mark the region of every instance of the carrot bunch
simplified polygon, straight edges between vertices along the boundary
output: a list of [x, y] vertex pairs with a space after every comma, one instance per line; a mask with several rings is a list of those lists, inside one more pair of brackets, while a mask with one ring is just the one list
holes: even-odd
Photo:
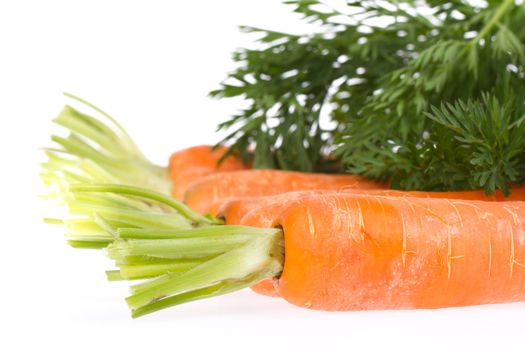
[[108, 116], [113, 125], [109, 126], [68, 106], [56, 121], [71, 132], [67, 138], [53, 138], [60, 148], [47, 149], [48, 161], [44, 163], [42, 176], [46, 184], [54, 187], [54, 194], [72, 213], [80, 217], [47, 221], [65, 226], [71, 246], [87, 248], [106, 248], [109, 257], [115, 261], [116, 269], [108, 272], [109, 280], [142, 280], [133, 287], [127, 301], [135, 317], [185, 302], [222, 294], [249, 287], [262, 294], [279, 296], [298, 306], [324, 310], [432, 308], [518, 301], [525, 301], [525, 201], [525, 187], [515, 187], [507, 198], [500, 191], [488, 196], [481, 191], [437, 192], [390, 191], [387, 185], [351, 175], [336, 175], [253, 169], [234, 155], [223, 159], [225, 147], [197, 146], [173, 153], [166, 168], [151, 164], [140, 152], [122, 128]]

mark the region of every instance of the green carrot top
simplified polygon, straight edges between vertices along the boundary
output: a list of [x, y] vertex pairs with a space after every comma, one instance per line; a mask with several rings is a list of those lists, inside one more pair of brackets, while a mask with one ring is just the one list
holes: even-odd
[[[247, 101], [247, 107], [218, 126], [229, 132], [222, 142], [230, 146], [230, 151], [246, 156], [253, 156], [254, 167], [309, 171], [344, 171], [390, 182], [394, 188], [426, 190], [453, 190], [484, 189], [489, 193], [499, 188], [507, 192], [510, 184], [525, 180], [525, 127], [523, 121], [525, 114], [525, 4], [514, 0], [492, 1], [373, 1], [347, 1], [345, 5], [333, 7], [319, 0], [290, 0], [285, 2], [306, 20], [320, 25], [318, 33], [291, 34], [244, 26], [243, 31], [259, 34], [261, 46], [255, 49], [240, 49], [232, 56], [239, 66], [212, 95], [219, 98], [241, 97]], [[331, 166], [334, 161], [344, 166]]]

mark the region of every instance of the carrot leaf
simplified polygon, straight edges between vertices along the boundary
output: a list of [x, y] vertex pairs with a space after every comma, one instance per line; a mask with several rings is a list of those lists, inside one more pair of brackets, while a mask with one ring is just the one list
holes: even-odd
[[[259, 28], [241, 27], [243, 31], [258, 37], [258, 45], [236, 51], [232, 58], [239, 65], [211, 95], [217, 98], [243, 98], [248, 105], [218, 126], [228, 133], [221, 143], [230, 146], [229, 152], [253, 158], [254, 167], [309, 171], [345, 171], [391, 182], [395, 188], [426, 190], [484, 189], [489, 193], [497, 189], [506, 190], [513, 182], [521, 182], [525, 177], [525, 168], [514, 165], [525, 147], [518, 142], [506, 142], [505, 133], [495, 136], [498, 144], [508, 144], [505, 150], [512, 154], [513, 161], [506, 161], [504, 156], [498, 156], [497, 174], [478, 164], [472, 165], [468, 157], [454, 157], [455, 148], [474, 150], [456, 137], [456, 132], [427, 115], [434, 115], [436, 106], [461, 104], [480, 105], [486, 111], [484, 95], [491, 94], [513, 117], [500, 119], [505, 123], [514, 123], [525, 100], [525, 4], [521, 1], [510, 0], [477, 2], [471, 1], [371, 1], [347, 1], [346, 5], [320, 0], [285, 0], [292, 10], [314, 26], [309, 33], [287, 33]], [[470, 153], [479, 163], [494, 159], [494, 152], [487, 148], [478, 155]], [[460, 107], [456, 120], [468, 122], [473, 113]], [[440, 167], [443, 157], [451, 157], [444, 173]], [[334, 161], [343, 166], [325, 166], [327, 161]]]

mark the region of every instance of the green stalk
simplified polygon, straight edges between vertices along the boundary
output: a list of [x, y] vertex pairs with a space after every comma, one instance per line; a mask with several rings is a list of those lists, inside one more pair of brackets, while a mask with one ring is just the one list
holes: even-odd
[[70, 246], [74, 248], [91, 249], [99, 249], [106, 248], [110, 243], [110, 241], [84, 241], [72, 240], [68, 240], [67, 242]]
[[216, 255], [234, 248], [246, 242], [249, 237], [238, 235], [212, 237], [206, 237], [184, 238], [156, 240], [117, 240], [108, 248], [108, 257], [115, 259], [128, 255], [145, 255], [155, 257], [172, 259], [187, 258], [201, 258]]
[[116, 119], [115, 119], [107, 113], [98, 107], [87, 101], [70, 93], [65, 92], [64, 95], [85, 105], [89, 107], [103, 116], [107, 119], [117, 127], [121, 134], [121, 142], [125, 147], [139, 158], [145, 160], [147, 160], [140, 150], [133, 141], [127, 132]]
[[110, 220], [128, 224], [129, 225], [143, 227], [154, 227], [171, 228], [184, 229], [189, 228], [193, 225], [181, 216], [168, 213], [160, 213], [155, 211], [147, 212], [143, 212], [135, 210], [119, 209], [112, 207], [108, 207], [100, 205], [78, 202], [69, 203], [70, 212], [74, 214], [83, 214], [96, 213]]
[[115, 259], [116, 266], [120, 267], [125, 265], [130, 266], [150, 265], [161, 264], [165, 264], [185, 262], [192, 262], [201, 263], [206, 261], [208, 259], [177, 259], [161, 258], [144, 255], [131, 255], [129, 256], [124, 256], [120, 258]]
[[74, 219], [70, 220], [65, 220], [64, 225], [68, 231], [67, 235], [73, 239], [79, 239], [81, 236], [87, 239], [91, 238], [95, 241], [100, 240], [105, 240], [110, 239], [112, 242], [114, 237], [93, 220], [89, 219]]
[[63, 224], [67, 230], [68, 243], [74, 247], [83, 248], [107, 248], [107, 256], [115, 260], [118, 270], [107, 271], [108, 280], [123, 280], [149, 279], [142, 283], [132, 286], [131, 293], [127, 300], [135, 317], [178, 304], [231, 292], [250, 286], [265, 278], [278, 276], [282, 272], [283, 260], [283, 239], [281, 230], [214, 224], [219, 221], [200, 216], [181, 203], [159, 193], [134, 187], [121, 185], [74, 184], [65, 187], [62, 198], [71, 212], [82, 215], [81, 219], [47, 220], [53, 224]]
[[504, 0], [501, 4], [497, 9], [494, 14], [486, 25], [479, 31], [478, 35], [471, 40], [470, 45], [473, 46], [477, 45], [481, 39], [488, 35], [492, 30], [500, 21], [504, 15], [508, 12], [513, 5], [515, 5], [515, 0]]
[[132, 317], [137, 318], [163, 309], [198, 300], [217, 296], [237, 291], [249, 287], [258, 282], [271, 277], [266, 271], [258, 274], [253, 275], [241, 280], [225, 280], [210, 286], [178, 294], [155, 301], [141, 307], [132, 310]]
[[[135, 310], [167, 297], [212, 286], [216, 284], [228, 281], [238, 281], [246, 279], [250, 274], [262, 279], [278, 275], [282, 270], [283, 258], [282, 254], [277, 247], [282, 243], [282, 232], [273, 233], [261, 237], [257, 236], [246, 244], [222, 254], [213, 259], [201, 264], [181, 275], [174, 276], [166, 275], [157, 279], [132, 288], [132, 295], [126, 299], [130, 307]], [[251, 279], [247, 283], [254, 284], [258, 281]]]
[[93, 216], [94, 220], [93, 220], [96, 225], [100, 227], [103, 231], [110, 235], [112, 239], [116, 238], [116, 231], [112, 225], [111, 224], [109, 220], [107, 220], [99, 214], [94, 212]]
[[125, 279], [140, 279], [156, 277], [165, 274], [175, 275], [176, 273], [181, 274], [186, 271], [197, 266], [200, 263], [191, 261], [189, 262], [181, 262], [158, 264], [132, 265], [119, 265], [120, 275]]
[[67, 105], [54, 122], [70, 130], [70, 135], [66, 137], [53, 136], [52, 140], [62, 149], [45, 149], [48, 159], [42, 166], [42, 178], [46, 184], [54, 187], [53, 197], [65, 205], [74, 218], [58, 219], [47, 219], [46, 223], [64, 225], [69, 245], [79, 248], [106, 248], [107, 256], [115, 261], [117, 269], [105, 272], [110, 281], [142, 279], [146, 281], [133, 286], [127, 301], [135, 317], [182, 303], [232, 292], [249, 286], [265, 278], [279, 276], [283, 267], [283, 236], [281, 230], [223, 225], [223, 220], [200, 215], [184, 204], [170, 197], [170, 187], [166, 169], [152, 164], [145, 158], [122, 127], [111, 117], [92, 105], [76, 97], [67, 95], [93, 108], [112, 122], [112, 127]]
[[109, 153], [118, 156], [123, 154], [127, 151], [122, 147], [114, 147], [117, 146], [121, 146], [118, 135], [109, 127], [96, 119], [80, 112], [71, 107], [66, 105], [58, 117], [54, 119], [54, 122], [96, 143], [101, 147], [109, 151]]
[[125, 280], [120, 273], [120, 271], [118, 270], [108, 270], [110, 271], [106, 271], [106, 276], [109, 282], [110, 281], [121, 281]]
[[[70, 134], [66, 137], [52, 136], [51, 140], [59, 146], [58, 150], [48, 149], [48, 169], [54, 167], [59, 169], [68, 168], [74, 168], [84, 176], [93, 175], [91, 179], [97, 182], [105, 182], [132, 185], [150, 188], [165, 194], [169, 194], [171, 190], [171, 185], [167, 168], [158, 166], [150, 162], [135, 144], [121, 125], [114, 119], [99, 108], [84, 100], [70, 94], [65, 95], [90, 108], [108, 120], [113, 125], [109, 125], [96, 118], [80, 112], [69, 105], [65, 106], [61, 113], [55, 118], [54, 122], [68, 130]], [[103, 170], [104, 176], [102, 180], [100, 177], [101, 171], [94, 175], [76, 164], [69, 163], [75, 160], [90, 161]], [[49, 155], [49, 154], [61, 152], [72, 159]]]
[[141, 307], [132, 310], [132, 317], [137, 318], [166, 308], [201, 299], [213, 297], [232, 292], [249, 286], [248, 285], [244, 286], [242, 281], [225, 281], [214, 284], [214, 285], [164, 298]]
[[118, 229], [116, 233], [119, 238], [149, 239], [185, 238], [198, 236], [200, 237], [209, 236], [222, 236], [234, 234], [247, 234], [251, 235], [258, 234], [267, 234], [268, 230], [252, 227], [230, 225], [226, 226], [208, 226], [190, 229], [188, 230], [147, 228], [149, 229], [133, 228], [124, 228]]
[[70, 201], [78, 203], [87, 203], [98, 206], [107, 207], [113, 207], [121, 209], [133, 210], [150, 211], [155, 211], [156, 208], [148, 205], [147, 203], [138, 201], [121, 196], [116, 195], [112, 193], [71, 192], [72, 195]]
[[145, 199], [153, 200], [166, 205], [174, 209], [187, 219], [198, 223], [207, 224], [215, 224], [223, 222], [215, 218], [214, 220], [198, 214], [190, 208], [182, 203], [166, 195], [142, 188], [122, 185], [95, 185], [72, 185], [70, 189], [73, 192], [105, 192], [121, 194], [132, 196], [138, 196]]
[[[190, 220], [180, 214], [178, 210], [157, 201], [135, 195], [131, 196], [121, 193], [105, 192], [77, 191], [66, 183], [63, 187], [57, 191], [58, 199], [66, 205], [70, 213], [80, 216], [80, 218], [50, 221], [54, 223], [64, 225], [67, 232], [66, 236], [75, 247], [105, 247], [117, 238], [117, 230], [122, 229], [149, 229], [175, 231], [185, 231], [202, 224]], [[108, 190], [107, 186], [97, 185], [98, 190]]]
[[43, 219], [44, 223], [48, 224], [57, 225], [62, 225], [64, 224], [64, 220], [60, 219], [52, 218], [45, 218]]

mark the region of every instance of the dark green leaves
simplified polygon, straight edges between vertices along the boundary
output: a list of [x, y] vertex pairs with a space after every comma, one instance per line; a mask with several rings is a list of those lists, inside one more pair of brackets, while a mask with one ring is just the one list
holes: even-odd
[[[517, 176], [515, 172], [516, 167], [487, 149], [466, 148], [445, 129], [436, 124], [436, 120], [425, 117], [432, 107], [457, 103], [461, 106], [464, 101], [476, 101], [477, 105], [485, 105], [484, 94], [491, 91], [509, 111], [512, 103], [515, 110], [523, 104], [525, 88], [522, 54], [525, 35], [517, 18], [525, 19], [521, 11], [516, 11], [517, 6], [508, 6], [509, 2], [492, 4], [487, 8], [474, 11], [463, 8], [464, 19], [457, 19], [452, 7], [440, 9], [442, 25], [438, 25], [425, 34], [424, 47], [413, 44], [415, 50], [404, 66], [389, 73], [383, 80], [380, 92], [365, 100], [361, 108], [361, 117], [346, 125], [344, 134], [337, 139], [339, 144], [336, 154], [343, 159], [349, 171], [384, 180], [389, 179], [394, 187], [405, 189], [450, 190], [483, 188], [489, 193], [496, 188], [507, 189], [510, 183], [523, 180], [523, 176]], [[460, 108], [455, 115], [457, 120], [467, 123], [477, 114], [472, 113], [474, 102], [469, 102], [468, 108]], [[502, 118], [501, 123], [511, 123], [510, 119]], [[523, 147], [519, 144], [508, 144], [507, 147]], [[516, 129], [512, 135], [518, 135], [520, 129]], [[461, 147], [459, 152], [455, 152], [456, 147]], [[470, 162], [476, 157], [475, 165]], [[503, 5], [507, 12], [501, 10]], [[497, 14], [499, 21], [494, 20]]]
[[519, 64], [523, 64], [525, 61], [524, 43], [505, 25], [500, 25], [497, 34], [493, 37], [494, 55], [497, 58], [510, 55], [513, 59], [513, 63]]
[[[245, 31], [260, 33], [261, 49], [241, 49], [233, 55], [240, 67], [230, 74], [225, 85], [210, 94], [217, 97], [243, 97], [250, 106], [219, 126], [231, 132], [222, 142], [230, 145], [230, 151], [254, 158], [254, 165], [304, 171], [335, 170], [343, 167], [327, 166], [326, 150], [336, 148], [332, 154], [349, 172], [389, 181], [396, 188], [445, 190], [450, 189], [483, 188], [490, 193], [496, 188], [507, 189], [510, 183], [523, 180], [523, 171], [517, 163], [523, 145], [511, 138], [520, 138], [521, 127], [514, 123], [523, 105], [525, 92], [525, 14], [524, 5], [518, 5], [512, 0], [490, 1], [483, 7], [463, 1], [347, 1], [347, 8], [334, 9], [316, 0], [295, 0], [286, 2], [306, 20], [320, 25], [323, 31], [316, 34], [294, 35], [244, 26]], [[495, 127], [493, 115], [500, 114], [498, 130], [510, 130], [493, 134], [470, 134], [478, 143], [467, 142], [469, 138], [460, 132], [471, 133], [472, 129], [453, 129], [443, 123], [439, 112], [451, 114], [462, 127], [484, 119], [486, 128]], [[332, 124], [325, 124], [320, 116], [329, 114]], [[495, 112], [496, 105], [504, 111]], [[506, 151], [510, 158], [500, 155]], [[492, 98], [484, 97], [489, 92]], [[459, 147], [459, 152], [450, 151]]]
[[[485, 188], [489, 194], [496, 189], [502, 189], [507, 194], [509, 190], [509, 183], [519, 183], [525, 179], [525, 110], [522, 103], [518, 103], [513, 99], [509, 99], [502, 104], [493, 96], [484, 94], [481, 100], [464, 102], [459, 101], [453, 104], [443, 104], [440, 108], [432, 107], [432, 112], [427, 115], [438, 124], [437, 130], [444, 135], [448, 134], [452, 141], [445, 144], [433, 143], [444, 156], [441, 162], [447, 162], [447, 159], [454, 159], [464, 164], [470, 163], [471, 166], [467, 168], [470, 174], [460, 183], [456, 185], [453, 181], [448, 185], [452, 187], [469, 188]], [[439, 126], [444, 128], [439, 130]]]

